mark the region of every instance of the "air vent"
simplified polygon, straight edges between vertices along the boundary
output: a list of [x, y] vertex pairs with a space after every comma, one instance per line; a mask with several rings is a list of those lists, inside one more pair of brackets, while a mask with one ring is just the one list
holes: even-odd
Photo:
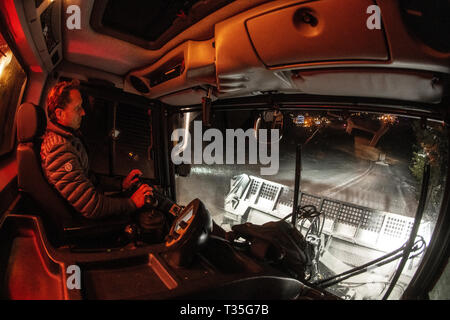
[[146, 94], [150, 92], [150, 91], [146, 83], [141, 79], [135, 76], [131, 75], [129, 78], [130, 81], [134, 89], [143, 94]]
[[170, 80], [175, 78], [179, 76], [184, 72], [185, 66], [183, 57], [178, 57], [164, 64], [156, 70], [146, 75], [150, 82], [150, 86], [153, 87]]

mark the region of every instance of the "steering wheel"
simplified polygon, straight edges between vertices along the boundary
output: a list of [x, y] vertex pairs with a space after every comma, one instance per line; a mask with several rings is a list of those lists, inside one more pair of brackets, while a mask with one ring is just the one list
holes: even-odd
[[197, 252], [207, 241], [208, 237], [212, 230], [213, 224], [211, 215], [202, 202], [198, 199], [194, 199], [184, 208], [182, 210], [173, 223], [168, 235], [167, 234], [165, 245], [166, 251], [164, 255], [169, 264], [176, 267], [184, 266], [188, 266]]

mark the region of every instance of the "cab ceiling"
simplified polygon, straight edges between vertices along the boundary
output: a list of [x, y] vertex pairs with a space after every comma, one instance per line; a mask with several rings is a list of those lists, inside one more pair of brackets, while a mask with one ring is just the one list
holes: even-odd
[[[64, 56], [67, 61], [101, 70], [122, 76], [135, 69], [155, 62], [166, 53], [178, 45], [188, 40], [205, 40], [213, 37], [214, 25], [232, 16], [268, 1], [264, 0], [240, 1], [223, 0], [217, 1], [131, 1], [112, 1], [110, 5], [104, 0], [69, 0], [64, 2], [63, 13], [71, 5], [78, 5], [81, 10], [81, 30], [71, 30], [62, 27], [64, 42]], [[122, 20], [119, 18], [123, 12]]]
[[[376, 0], [383, 14], [383, 28], [374, 31], [366, 27], [367, 16], [366, 10], [375, 0], [347, 0], [347, 10], [342, 10], [340, 1], [294, 0], [273, 1], [263, 0], [241, 1], [220, 0], [186, 1], [171, 7], [176, 2], [150, 1], [146, 4], [140, 0], [129, 8], [115, 1], [110, 7], [107, 0], [68, 0], [64, 2], [63, 13], [73, 3], [81, 8], [81, 30], [62, 29], [65, 60], [75, 66], [84, 66], [112, 74], [122, 78], [124, 91], [143, 95], [150, 99], [158, 99], [170, 105], [185, 105], [198, 104], [206, 94], [213, 100], [256, 95], [272, 92], [291, 94], [303, 94], [374, 97], [409, 101], [439, 103], [447, 86], [450, 60], [445, 41], [424, 42], [402, 18], [402, 11], [394, 2], [387, 0]], [[429, 40], [432, 28], [419, 34]], [[124, 21], [120, 20], [122, 11]]]
[[[236, 0], [193, 0], [175, 1], [155, 0], [151, 1], [145, 0], [124, 1], [104, 0], [96, 0], [91, 15], [90, 23], [95, 31], [129, 42], [150, 50], [157, 50], [173, 38], [197, 22], [216, 11]], [[213, 25], [203, 34], [207, 38], [213, 37]]]

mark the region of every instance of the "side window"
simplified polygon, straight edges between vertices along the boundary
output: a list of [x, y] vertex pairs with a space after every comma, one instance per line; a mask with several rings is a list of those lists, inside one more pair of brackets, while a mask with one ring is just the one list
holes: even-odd
[[152, 120], [152, 116], [150, 111], [145, 109], [121, 103], [117, 107], [115, 119], [115, 129], [118, 133], [114, 155], [115, 174], [126, 176], [130, 170], [135, 168], [141, 170], [147, 179], [155, 179], [155, 163], [153, 155], [153, 143]]
[[1, 156], [13, 150], [15, 139], [15, 113], [20, 102], [27, 78], [26, 74], [1, 34], [0, 35], [0, 156]]
[[83, 98], [84, 102], [83, 107], [86, 114], [81, 126], [82, 131], [89, 150], [90, 167], [95, 173], [106, 175], [110, 174], [115, 175], [126, 176], [131, 169], [138, 169], [142, 171], [145, 179], [155, 179], [155, 161], [153, 155], [153, 139], [152, 124], [153, 118], [148, 110], [130, 104], [120, 103], [93, 96], [85, 95]]

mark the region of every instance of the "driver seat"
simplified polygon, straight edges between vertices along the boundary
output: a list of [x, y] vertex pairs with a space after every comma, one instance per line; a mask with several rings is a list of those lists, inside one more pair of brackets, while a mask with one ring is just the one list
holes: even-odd
[[122, 231], [129, 222], [127, 218], [94, 220], [85, 218], [72, 207], [47, 181], [41, 167], [40, 149], [43, 135], [45, 133], [47, 120], [45, 112], [42, 108], [31, 103], [23, 103], [18, 109], [16, 117], [18, 142], [17, 151], [18, 179], [18, 190], [25, 199], [31, 198], [34, 208], [36, 204], [38, 208], [38, 214], [41, 218], [48, 238], [53, 245], [58, 246], [66, 244], [75, 244], [80, 241], [86, 241], [86, 238], [98, 239], [105, 236], [110, 236]]

